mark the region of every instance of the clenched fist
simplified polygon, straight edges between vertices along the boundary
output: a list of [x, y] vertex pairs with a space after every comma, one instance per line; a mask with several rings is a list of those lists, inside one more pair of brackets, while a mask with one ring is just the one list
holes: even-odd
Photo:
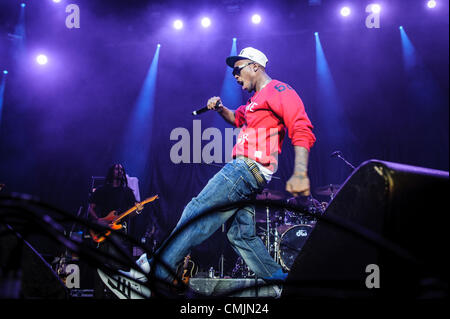
[[286, 186], [286, 190], [294, 196], [296, 197], [299, 195], [305, 196], [309, 196], [310, 194], [310, 182], [308, 177], [305, 173], [304, 175], [297, 176], [299, 175], [294, 175], [287, 181]]

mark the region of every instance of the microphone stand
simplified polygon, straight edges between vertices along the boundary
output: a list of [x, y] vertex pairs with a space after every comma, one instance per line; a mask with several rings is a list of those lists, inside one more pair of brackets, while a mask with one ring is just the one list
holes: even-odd
[[352, 168], [352, 170], [355, 170], [355, 166], [354, 166], [343, 157], [341, 152], [339, 151], [332, 153], [332, 156], [335, 156], [339, 158], [345, 162], [348, 166]]
[[[224, 278], [224, 246], [222, 241], [221, 254], [221, 255], [219, 263], [219, 268], [220, 278]], [[222, 224], [222, 237], [224, 237], [225, 229], [225, 224], [226, 223]], [[221, 239], [224, 240], [224, 238]]]

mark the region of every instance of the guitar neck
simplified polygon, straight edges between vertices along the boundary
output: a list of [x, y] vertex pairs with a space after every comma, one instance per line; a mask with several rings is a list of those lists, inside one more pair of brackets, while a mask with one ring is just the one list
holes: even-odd
[[[127, 216], [131, 213], [135, 211], [137, 208], [137, 206], [135, 205], [123, 213], [119, 215], [115, 221], [115, 223], [119, 222], [119, 221]], [[139, 203], [139, 204], [144, 205], [152, 201], [153, 201], [158, 198], [158, 195], [154, 195], [156, 196], [150, 197]]]

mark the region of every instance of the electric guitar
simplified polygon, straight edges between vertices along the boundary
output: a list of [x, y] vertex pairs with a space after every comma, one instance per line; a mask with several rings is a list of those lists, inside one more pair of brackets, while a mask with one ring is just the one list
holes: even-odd
[[[194, 276], [195, 276], [198, 270], [198, 268], [196, 264], [189, 258], [191, 258], [189, 253], [184, 259], [184, 260], [183, 264], [178, 267], [177, 270], [177, 276], [179, 279], [180, 277], [182, 282], [186, 285], [189, 283], [189, 279]], [[178, 282], [176, 278], [174, 281], [174, 285], [177, 285]]]
[[95, 242], [100, 243], [104, 241], [106, 237], [110, 235], [112, 230], [119, 230], [124, 227], [119, 222], [124, 218], [138, 209], [138, 205], [144, 205], [157, 199], [158, 199], [158, 195], [156, 195], [145, 199], [145, 200], [130, 208], [126, 211], [119, 215], [116, 214], [116, 211], [112, 211], [106, 216], [102, 218], [99, 218], [99, 222], [104, 223], [109, 225], [107, 226], [111, 229], [104, 232], [98, 233], [92, 230], [90, 230], [91, 237]]

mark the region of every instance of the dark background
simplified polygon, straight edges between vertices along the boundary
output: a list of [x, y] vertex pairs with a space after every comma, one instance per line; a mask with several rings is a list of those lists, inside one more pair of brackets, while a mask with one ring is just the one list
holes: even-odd
[[[271, 77], [288, 83], [301, 95], [318, 141], [311, 151], [309, 169], [313, 193], [320, 201], [329, 199], [315, 194], [314, 188], [332, 183], [342, 184], [352, 171], [342, 160], [330, 157], [331, 151], [340, 150], [355, 167], [368, 159], [377, 159], [449, 171], [448, 110], [449, 31], [448, 22], [448, 1], [441, 1], [437, 10], [428, 10], [424, 1], [384, 1], [380, 29], [365, 28], [367, 1], [347, 1], [353, 8], [353, 15], [347, 21], [339, 16], [340, 1], [323, 1], [321, 6], [310, 6], [307, 1], [117, 1], [79, 0], [55, 4], [51, 1], [25, 1], [25, 55], [18, 56], [15, 50], [17, 42], [13, 38], [20, 11], [19, 1], [0, 0], [0, 68], [8, 71], [0, 128], [0, 182], [5, 183], [7, 191], [31, 194], [73, 214], [82, 206], [85, 212], [92, 176], [104, 176], [109, 166], [117, 161], [123, 135], [155, 52], [157, 43], [161, 44], [151, 131], [141, 144], [151, 145], [145, 174], [139, 176], [141, 199], [158, 193], [160, 200], [133, 221], [133, 236], [139, 238], [145, 230], [149, 214], [157, 215], [163, 235], [172, 230], [185, 206], [220, 168], [205, 164], [173, 164], [168, 153], [175, 143], [168, 138], [175, 127], [184, 127], [192, 132], [192, 110], [204, 106], [209, 97], [220, 94], [226, 70], [225, 59], [230, 54], [232, 38], [236, 36], [238, 52], [247, 45], [258, 48], [269, 57], [268, 72]], [[226, 251], [226, 269], [231, 270], [237, 257], [217, 232], [212, 238], [197, 248], [198, 262], [202, 268], [217, 267], [222, 246]], [[323, 91], [317, 84], [314, 32], [318, 32], [336, 88], [336, 99], [322, 103]], [[293, 170], [293, 151], [289, 140], [285, 140], [279, 169], [268, 188], [282, 191]], [[404, 71], [399, 25], [404, 27], [416, 50], [419, 64], [410, 74]], [[67, 3], [77, 3], [81, 10], [81, 29], [67, 29], [65, 23]], [[217, 120], [218, 115], [211, 112], [200, 116], [202, 127], [230, 127]], [[46, 52], [51, 60], [46, 67], [38, 67], [33, 60], [38, 52]], [[197, 22], [204, 13], [211, 16], [214, 25], [209, 29], [202, 29]], [[185, 29], [176, 32], [171, 26], [173, 18], [184, 18]], [[255, 9], [264, 17], [260, 26], [252, 25], [249, 20]], [[129, 176], [137, 174], [124, 164]], [[250, 96], [244, 92], [242, 103]]]

